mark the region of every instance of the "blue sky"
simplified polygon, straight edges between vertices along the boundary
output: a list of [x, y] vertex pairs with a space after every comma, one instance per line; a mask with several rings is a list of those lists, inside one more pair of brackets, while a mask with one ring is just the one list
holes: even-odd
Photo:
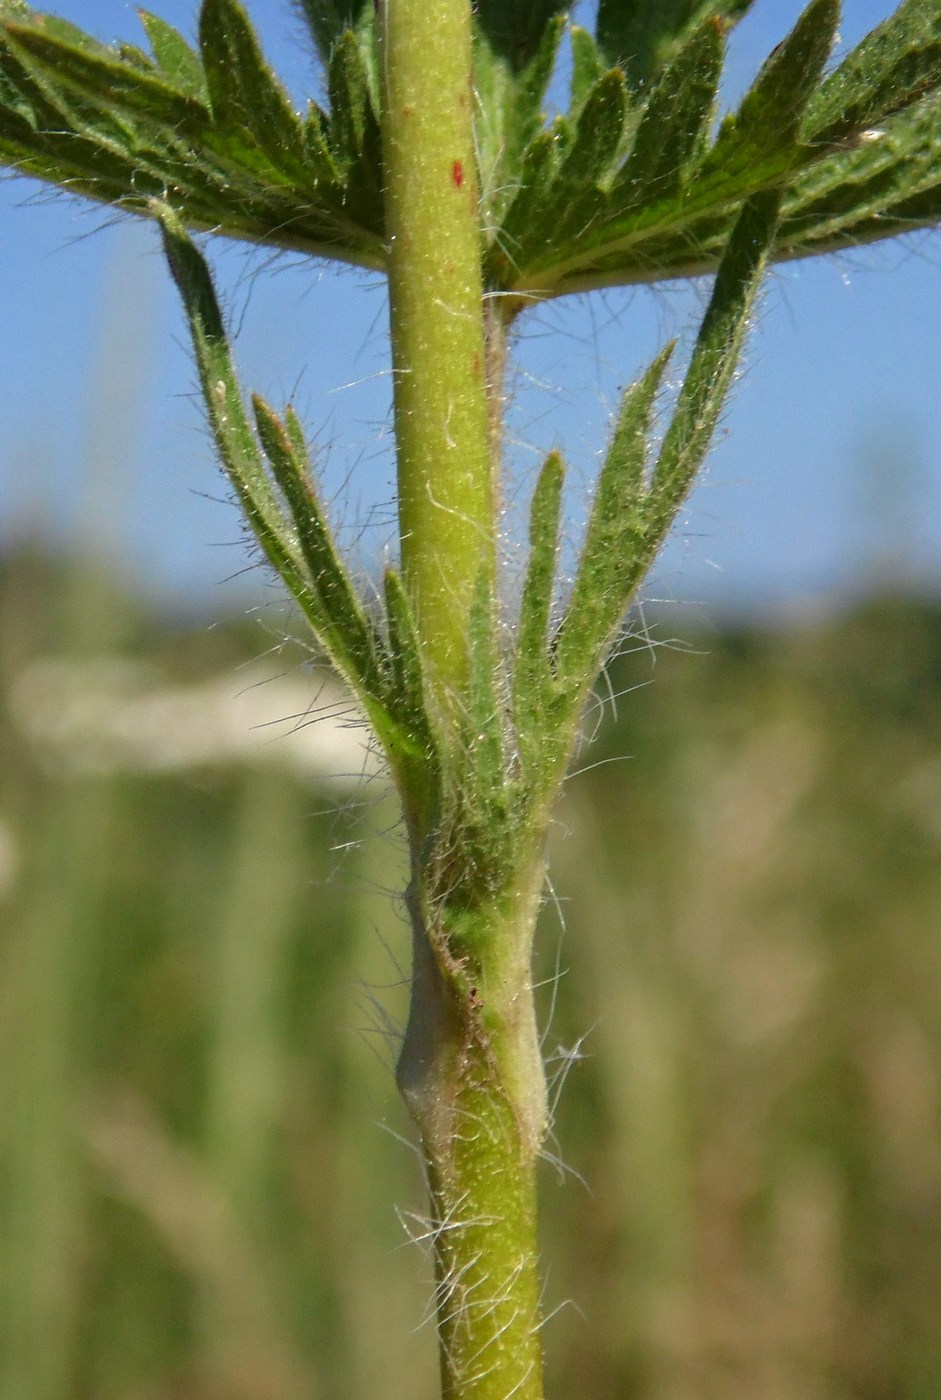
[[[652, 596], [719, 607], [782, 610], [843, 596], [886, 569], [938, 592], [941, 568], [941, 238], [924, 235], [850, 255], [777, 269], [768, 286], [738, 385], [705, 474], [647, 591]], [[201, 420], [181, 317], [150, 227], [126, 220], [112, 223], [101, 209], [50, 196], [23, 180], [0, 183], [0, 542], [38, 530], [64, 548], [80, 533], [162, 597], [218, 611], [238, 605], [261, 580], [246, 565], [238, 517], [225, 497]], [[392, 546], [392, 463], [383, 289], [376, 280], [285, 259], [268, 268], [265, 256], [211, 244], [232, 324], [244, 383], [278, 402], [293, 398], [311, 429], [326, 490], [349, 540], [365, 563]], [[635, 377], [670, 334], [691, 335], [705, 288], [678, 286], [661, 292], [623, 291], [559, 303], [529, 314], [516, 349], [518, 401], [510, 422], [519, 501], [544, 449], [561, 444], [572, 463], [571, 528], [574, 536], [619, 387]], [[310, 85], [312, 66], [287, 0], [254, 0], [250, 5], [269, 55], [299, 99]], [[760, 0], [735, 35], [728, 91], [736, 92], [794, 20], [800, 7], [789, 0]], [[140, 38], [137, 15], [126, 0], [61, 0], [49, 8], [106, 38]], [[845, 0], [842, 42], [851, 44], [895, 7], [887, 0]], [[152, 0], [152, 7], [187, 32], [195, 28], [195, 0]]]

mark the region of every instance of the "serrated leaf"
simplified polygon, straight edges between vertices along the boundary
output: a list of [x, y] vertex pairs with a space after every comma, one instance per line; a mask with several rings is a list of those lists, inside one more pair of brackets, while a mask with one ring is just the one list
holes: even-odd
[[24, 64], [34, 71], [41, 67], [47, 92], [52, 88], [61, 93], [70, 106], [80, 99], [84, 121], [92, 125], [96, 108], [103, 120], [114, 120], [116, 113], [146, 118], [148, 126], [162, 124], [167, 126], [197, 129], [205, 125], [207, 113], [200, 103], [166, 83], [157, 72], [145, 72], [104, 49], [96, 50], [86, 45], [78, 45], [53, 36], [43, 28], [31, 26], [8, 26], [7, 41]]
[[570, 29], [570, 38], [572, 61], [572, 69], [570, 111], [577, 116], [591, 90], [605, 71], [605, 65], [600, 51], [592, 35], [581, 26], [572, 25]]
[[264, 59], [259, 42], [239, 0], [203, 0], [199, 24], [200, 49], [214, 123], [227, 132], [248, 134], [253, 144], [282, 168], [285, 163], [303, 177], [303, 141], [300, 123], [283, 89]]
[[779, 239], [779, 256], [798, 257], [852, 246], [904, 233], [941, 219], [941, 111], [935, 98], [929, 98], [888, 120], [882, 130], [850, 147], [838, 149], [803, 175], [787, 193]]
[[811, 0], [788, 37], [777, 46], [763, 66], [735, 113], [723, 121], [717, 140], [704, 165], [704, 172], [730, 172], [753, 167], [775, 154], [797, 144], [804, 115], [832, 49], [839, 17], [839, 0]]
[[546, 31], [553, 19], [568, 8], [567, 0], [476, 0], [475, 9], [476, 20], [486, 37], [491, 49], [502, 56], [516, 74], [526, 68], [538, 51], [543, 42]]
[[303, 128], [306, 162], [313, 178], [319, 181], [326, 181], [336, 186], [339, 191], [341, 187], [341, 173], [333, 156], [329, 136], [329, 118], [313, 100], [309, 100], [307, 113]]
[[638, 126], [630, 156], [619, 176], [616, 186], [635, 204], [667, 198], [682, 187], [689, 165], [702, 143], [713, 116], [724, 55], [724, 41], [722, 27], [712, 19], [695, 31], [667, 68], [654, 89]]
[[489, 285], [499, 287], [511, 284], [520, 268], [525, 266], [531, 255], [530, 250], [534, 232], [545, 233], [545, 214], [550, 206], [562, 159], [561, 144], [557, 121], [553, 128], [538, 135], [524, 153], [523, 166], [527, 173], [525, 182], [509, 206], [501, 227], [489, 250], [487, 269]]
[[825, 81], [811, 102], [804, 121], [803, 139], [827, 143], [843, 141], [862, 130], [875, 127], [919, 99], [941, 82], [941, 7], [936, 0], [905, 0], [892, 15], [869, 34]]
[[440, 802], [440, 773], [439, 742], [429, 710], [430, 687], [425, 674], [422, 649], [410, 603], [400, 575], [395, 570], [387, 570], [384, 577], [387, 634], [392, 685], [385, 698], [385, 709], [394, 718], [395, 726], [388, 734], [380, 734], [397, 776], [411, 824], [424, 832], [433, 827]]
[[332, 155], [346, 182], [345, 205], [352, 218], [381, 227], [384, 208], [381, 133], [373, 99], [370, 79], [357, 38], [350, 30], [341, 35], [334, 48], [329, 73], [330, 118], [329, 133]]
[[198, 55], [176, 29], [158, 16], [140, 9], [139, 16], [147, 34], [155, 59], [168, 81], [179, 90], [208, 106], [208, 93], [205, 74]]
[[557, 680], [562, 690], [580, 698], [594, 678], [597, 668], [623, 618], [630, 596], [649, 559], [644, 504], [647, 491], [646, 467], [649, 432], [655, 400], [674, 346], [670, 344], [660, 353], [642, 377], [625, 392], [612, 440], [600, 473], [569, 604], [556, 635], [554, 649]]
[[[508, 211], [501, 239], [501, 248], [523, 266], [569, 239], [576, 241], [605, 207], [605, 185], [618, 158], [627, 115], [626, 93], [622, 73], [613, 69], [599, 80], [583, 107], [574, 129], [557, 121], [549, 132], [536, 139], [527, 157], [528, 179], [524, 190]], [[563, 158], [559, 149], [564, 143], [568, 148]]]
[[361, 159], [371, 119], [375, 123], [375, 115], [372, 110], [368, 79], [354, 35], [347, 30], [339, 38], [332, 52], [329, 73], [329, 88], [331, 139], [336, 160], [343, 169], [354, 165]]
[[618, 158], [628, 110], [626, 87], [623, 73], [616, 68], [603, 75], [588, 94], [576, 123], [574, 141], [560, 172], [559, 183], [576, 189], [586, 185], [604, 186]]
[[525, 161], [525, 150], [542, 129], [544, 120], [543, 105], [565, 26], [562, 16], [549, 21], [539, 46], [524, 67], [517, 72], [505, 54], [492, 48], [488, 37], [478, 24], [474, 26], [475, 137], [481, 183], [481, 197], [487, 225], [492, 225], [501, 218], [519, 186], [529, 176]]
[[600, 0], [597, 21], [598, 45], [608, 65], [619, 64], [624, 67], [634, 91], [641, 96], [648, 92], [687, 42], [691, 33], [709, 19], [717, 20], [724, 29], [731, 28], [751, 7], [753, 0]]

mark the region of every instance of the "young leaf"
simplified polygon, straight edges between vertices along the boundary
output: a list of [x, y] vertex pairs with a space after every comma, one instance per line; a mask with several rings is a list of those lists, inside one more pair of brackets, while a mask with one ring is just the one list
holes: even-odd
[[540, 472], [532, 498], [529, 533], [529, 557], [520, 610], [514, 668], [514, 710], [520, 754], [525, 773], [538, 763], [545, 738], [545, 726], [541, 722], [552, 679], [547, 650], [549, 628], [556, 577], [565, 464], [559, 452], [550, 452]]
[[650, 560], [647, 548], [647, 522], [644, 508], [647, 486], [645, 475], [648, 439], [655, 399], [673, 349], [672, 343], [659, 354], [642, 377], [625, 392], [612, 440], [600, 473], [570, 601], [554, 641], [556, 673], [560, 687], [579, 703], [620, 624], [643, 567]]
[[139, 16], [147, 34], [156, 61], [166, 77], [176, 88], [199, 101], [202, 105], [208, 107], [209, 101], [205, 74], [199, 57], [179, 32], [159, 16], [140, 9]]
[[468, 702], [467, 731], [469, 790], [465, 798], [476, 810], [476, 822], [486, 830], [488, 818], [505, 796], [505, 764], [501, 715], [501, 702], [497, 686], [499, 662], [492, 582], [489, 569], [483, 569], [478, 576], [468, 616], [468, 672], [467, 695]]
[[254, 533], [269, 560], [299, 602], [309, 594], [302, 557], [264, 469], [263, 459], [246, 416], [209, 269], [176, 215], [166, 205], [155, 204], [153, 213], [160, 223], [167, 259], [187, 314], [203, 395], [220, 458]]
[[410, 821], [423, 831], [431, 830], [440, 807], [440, 772], [439, 745], [429, 707], [432, 691], [427, 682], [422, 649], [411, 607], [400, 575], [395, 570], [387, 570], [384, 578], [390, 683], [383, 698], [385, 713], [390, 717], [384, 728], [377, 726], [392, 768], [396, 775]]
[[383, 689], [374, 631], [363, 611], [361, 602], [334, 545], [331, 533], [314, 488], [303, 430], [292, 408], [287, 411], [287, 427], [257, 394], [252, 397], [258, 434], [276, 481], [291, 514], [317, 607], [318, 632], [330, 655], [339, 661], [342, 672], [352, 680], [358, 693], [381, 694]]
[[658, 457], [644, 511], [644, 526], [651, 550], [659, 547], [688, 491], [706, 453], [733, 378], [753, 302], [766, 267], [779, 220], [781, 193], [773, 190], [755, 197], [743, 207], [726, 247], [685, 379]]

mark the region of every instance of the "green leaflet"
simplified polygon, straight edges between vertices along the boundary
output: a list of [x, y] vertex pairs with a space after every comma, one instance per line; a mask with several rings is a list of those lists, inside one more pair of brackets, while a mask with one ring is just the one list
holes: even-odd
[[941, 78], [941, 4], [936, 0], [905, 0], [894, 14], [872, 31], [827, 79], [811, 101], [804, 123], [803, 139], [826, 143], [842, 141], [865, 129], [876, 126], [936, 88]]
[[713, 117], [724, 55], [724, 42], [721, 27], [712, 19], [695, 31], [665, 71], [654, 89], [638, 126], [630, 156], [619, 176], [613, 199], [622, 191], [628, 203], [639, 204], [669, 198], [682, 188], [691, 160], [700, 147]]
[[[385, 266], [381, 199], [357, 199], [343, 184], [323, 141], [322, 124], [313, 116], [303, 131], [276, 85], [267, 84], [263, 71], [226, 105], [223, 73], [217, 70], [215, 100], [224, 124], [214, 122], [206, 106], [155, 66], [142, 67], [139, 57], [125, 59], [70, 27], [51, 22], [36, 26], [28, 13], [26, 25], [0, 21], [0, 160], [30, 174], [135, 213], [151, 215], [151, 199], [171, 198], [190, 224], [263, 243], [269, 242], [374, 268]], [[238, 67], [227, 45], [235, 46], [247, 71], [258, 55], [251, 32], [237, 26], [218, 36], [220, 9], [204, 8], [206, 43], [222, 47], [215, 68]], [[167, 64], [183, 52], [168, 26], [149, 24], [148, 31]], [[296, 137], [288, 144], [275, 140], [279, 110]], [[240, 121], [234, 107], [247, 100], [243, 115], [262, 125], [254, 134]]]
[[528, 564], [522, 594], [514, 664], [513, 706], [521, 761], [527, 777], [540, 765], [546, 740], [545, 712], [553, 677], [548, 655], [548, 639], [555, 585], [560, 535], [562, 494], [566, 466], [559, 452], [552, 452], [547, 457], [540, 472], [531, 502]]
[[190, 46], [179, 32], [159, 16], [140, 9], [139, 16], [147, 34], [155, 59], [167, 80], [176, 88], [208, 107], [209, 99], [205, 73], [198, 55]]
[[352, 217], [382, 232], [383, 188], [381, 136], [369, 72], [364, 62], [360, 45], [354, 33], [348, 30], [342, 34], [334, 46], [329, 71], [330, 120], [329, 131], [333, 159], [346, 180], [345, 204]]
[[664, 69], [674, 60], [694, 30], [708, 20], [714, 20], [724, 29], [731, 27], [747, 12], [754, 0], [600, 0], [597, 21], [598, 46], [608, 64], [621, 64], [625, 69], [634, 92], [641, 96], [656, 83]]
[[517, 279], [531, 249], [535, 230], [539, 230], [544, 238], [546, 230], [545, 216], [550, 204], [562, 158], [559, 124], [566, 119], [560, 117], [548, 131], [540, 133], [527, 148], [523, 158], [526, 179], [512, 201], [504, 217], [502, 226], [494, 235], [485, 262], [485, 278], [490, 287], [501, 288], [512, 285]]
[[134, 132], [134, 117], [145, 117], [147, 126], [158, 125], [197, 129], [206, 124], [207, 110], [197, 101], [167, 83], [157, 73], [147, 73], [105, 49], [68, 39], [44, 28], [26, 25], [7, 28], [7, 42], [26, 69], [32, 72], [48, 94], [56, 92], [64, 113], [71, 113], [89, 129], [104, 132], [119, 113], [123, 119], [118, 129], [129, 135]]
[[576, 698], [578, 708], [622, 620], [631, 595], [649, 558], [645, 506], [647, 487], [645, 476], [648, 437], [655, 400], [673, 347], [671, 343], [657, 357], [642, 377], [625, 392], [612, 440], [600, 473], [570, 600], [554, 640], [556, 681], [563, 692]]
[[[527, 184], [507, 215], [504, 246], [511, 254], [522, 269], [550, 256], [550, 250], [564, 239], [577, 240], [605, 207], [604, 189], [619, 150], [628, 113], [624, 77], [617, 69], [603, 75], [587, 98], [572, 134], [558, 126], [536, 138], [526, 161], [533, 160]], [[563, 156], [559, 149], [564, 142], [568, 149]]]
[[779, 244], [781, 256], [803, 256], [810, 252], [844, 248], [910, 231], [941, 218], [941, 112], [935, 100], [923, 100], [886, 121], [882, 130], [852, 147], [838, 149], [803, 175], [786, 194]]
[[655, 467], [644, 512], [645, 529], [651, 546], [658, 549], [687, 493], [707, 451], [734, 374], [754, 299], [764, 273], [778, 224], [781, 199], [780, 191], [769, 191], [755, 197], [743, 207], [726, 247], [685, 379]]
[[565, 734], [575, 722], [585, 696], [619, 628], [631, 598], [673, 522], [706, 453], [732, 381], [754, 300], [766, 267], [778, 222], [781, 192], [765, 192], [743, 207], [725, 250], [686, 376], [650, 480], [646, 475], [647, 443], [654, 400], [673, 347], [667, 345], [638, 383], [625, 393], [615, 432], [600, 475], [570, 601], [553, 643], [556, 688], [563, 702], [556, 721]]
[[578, 25], [572, 25], [570, 29], [570, 39], [572, 58], [572, 71], [570, 109], [572, 114], [577, 117], [589, 93], [605, 71], [605, 65], [602, 55], [590, 32]]
[[296, 172], [298, 180], [304, 180], [304, 145], [299, 121], [284, 91], [265, 61], [259, 43], [239, 0], [203, 0], [199, 24], [200, 49], [215, 127], [228, 139], [248, 135], [251, 143], [279, 166]]
[[839, 17], [839, 0], [811, 0], [792, 32], [772, 53], [743, 99], [737, 112], [723, 120], [715, 145], [704, 163], [703, 175], [707, 177], [714, 172], [722, 176], [756, 167], [797, 145], [803, 117], [832, 49]]
[[467, 726], [466, 741], [467, 748], [466, 769], [469, 788], [467, 796], [475, 808], [478, 821], [486, 829], [488, 818], [505, 805], [506, 789], [502, 718], [502, 698], [498, 690], [499, 657], [497, 643], [492, 582], [489, 569], [483, 569], [478, 576], [469, 613], [468, 640]]
[[387, 719], [376, 727], [397, 778], [410, 824], [424, 831], [431, 831], [441, 806], [440, 747], [429, 708], [432, 691], [426, 676], [422, 649], [412, 611], [400, 573], [387, 569], [384, 580], [390, 678], [383, 697], [383, 706]]
[[267, 558], [299, 601], [307, 595], [303, 558], [264, 468], [263, 460], [246, 415], [211, 278], [207, 266], [176, 215], [165, 205], [155, 205], [153, 212], [161, 226], [168, 263], [184, 303], [194, 348], [200, 381], [216, 445], [225, 470]]
[[575, 189], [590, 185], [602, 187], [606, 184], [618, 155], [627, 116], [627, 96], [624, 76], [619, 70], [613, 69], [601, 77], [586, 97], [576, 124], [572, 146], [564, 161], [559, 177], [560, 186]]
[[374, 630], [364, 614], [361, 602], [337, 553], [326, 519], [314, 489], [303, 431], [293, 409], [287, 409], [287, 428], [272, 410], [257, 394], [253, 403], [259, 438], [294, 524], [296, 538], [306, 564], [312, 603], [305, 608], [312, 620], [316, 614], [316, 629], [322, 642], [360, 694], [382, 695], [383, 683]]
[[[557, 294], [617, 282], [645, 281], [667, 251], [675, 261], [666, 275], [685, 275], [708, 268], [710, 259], [703, 257], [704, 231], [712, 234], [712, 249], [720, 247], [742, 202], [765, 189], [783, 185], [804, 166], [824, 157], [825, 151], [797, 144], [801, 116], [831, 47], [837, 0], [812, 0], [794, 30], [769, 59], [735, 115], [725, 120], [714, 148], [699, 158], [711, 105], [707, 100], [710, 85], [717, 76], [715, 48], [722, 36], [711, 20], [678, 56], [651, 99], [650, 108], [659, 107], [656, 120], [648, 116], [638, 129], [634, 147], [605, 204], [564, 248], [561, 238], [529, 260], [518, 256], [515, 289], [525, 291], [529, 286]], [[682, 122], [673, 127], [670, 115], [680, 101], [690, 103]], [[655, 137], [660, 129], [668, 130], [679, 150]], [[697, 75], [696, 62], [711, 49], [713, 53]], [[684, 183], [678, 187], [684, 150], [687, 156]], [[700, 125], [693, 135], [697, 110]]]

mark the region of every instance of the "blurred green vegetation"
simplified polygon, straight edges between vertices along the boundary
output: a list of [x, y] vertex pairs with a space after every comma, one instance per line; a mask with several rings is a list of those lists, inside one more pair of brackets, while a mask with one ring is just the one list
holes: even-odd
[[[0, 568], [0, 1394], [3, 1400], [430, 1400], [436, 1381], [426, 1261], [419, 1244], [423, 1188], [389, 1072], [404, 1011], [401, 839], [381, 778], [354, 781], [347, 714], [275, 613], [218, 626], [148, 616], [110, 576], [60, 569], [23, 550]], [[941, 1379], [941, 609], [887, 596], [836, 620], [807, 617], [776, 629], [682, 626], [683, 646], [639, 642], [609, 673], [619, 700], [585, 722], [597, 737], [568, 787], [552, 847], [556, 902], [546, 902], [539, 976], [557, 1114], [543, 1185], [549, 1392], [567, 1400], [937, 1400]], [[225, 716], [239, 695], [256, 707]]]

